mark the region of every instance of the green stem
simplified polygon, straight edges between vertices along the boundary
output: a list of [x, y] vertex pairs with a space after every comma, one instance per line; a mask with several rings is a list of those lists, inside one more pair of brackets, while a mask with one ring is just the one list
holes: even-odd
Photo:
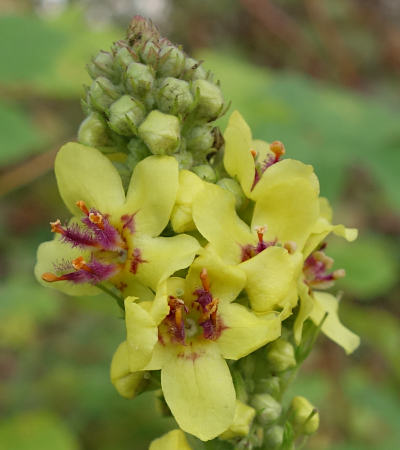
[[114, 298], [116, 301], [118, 305], [125, 314], [124, 302], [124, 299], [120, 296], [114, 293], [113, 291], [102, 284], [101, 285], [100, 283], [95, 286], [97, 287], [107, 294]]

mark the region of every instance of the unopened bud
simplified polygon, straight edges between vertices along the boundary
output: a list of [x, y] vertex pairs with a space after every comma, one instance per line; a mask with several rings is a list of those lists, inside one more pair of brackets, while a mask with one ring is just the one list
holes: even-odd
[[213, 120], [217, 118], [221, 112], [224, 105], [224, 100], [220, 88], [216, 85], [206, 80], [200, 79], [194, 81], [192, 85], [192, 89], [193, 95], [197, 98], [198, 104], [196, 110], [196, 115], [200, 118], [208, 120]]
[[192, 168], [191, 170], [195, 173], [202, 179], [209, 182], [214, 183], [216, 179], [216, 174], [213, 168], [207, 164], [202, 164], [204, 165], [199, 165]]
[[291, 420], [296, 433], [309, 435], [315, 433], [319, 426], [319, 413], [308, 400], [304, 397], [300, 396], [293, 397], [290, 408], [291, 410]]
[[274, 425], [268, 429], [267, 430], [264, 435], [264, 444], [262, 448], [266, 450], [274, 450], [280, 448], [283, 442], [284, 428], [278, 425]]
[[185, 56], [183, 52], [179, 49], [171, 44], [167, 45], [163, 44], [165, 45], [161, 45], [161, 49], [159, 55], [159, 61], [158, 72], [161, 77], [178, 77], [184, 69], [185, 60]]
[[156, 65], [159, 57], [159, 53], [160, 49], [159, 48], [155, 43], [151, 41], [147, 41], [143, 46], [140, 51], [140, 56], [144, 63], [149, 65], [154, 66]]
[[279, 377], [273, 376], [272, 377], [259, 379], [256, 383], [255, 388], [255, 392], [258, 393], [266, 393], [276, 398], [279, 395], [281, 387], [280, 386], [280, 381]]
[[296, 362], [294, 350], [293, 346], [287, 341], [283, 339], [278, 339], [272, 343], [267, 346], [266, 354], [266, 358], [269, 364], [269, 368], [274, 372], [281, 372], [296, 366]]
[[126, 74], [126, 78], [125, 82], [127, 90], [136, 95], [143, 96], [152, 88], [154, 80], [152, 70], [149, 66], [136, 62], [132, 62], [128, 67]]
[[137, 135], [137, 128], [144, 119], [145, 115], [145, 108], [141, 103], [128, 95], [124, 95], [111, 105], [109, 111], [109, 123], [111, 128], [117, 133], [126, 136]]
[[182, 169], [190, 169], [193, 164], [193, 155], [189, 152], [184, 150], [180, 150], [175, 156], [179, 164], [179, 168]]
[[193, 152], [199, 152], [203, 153], [210, 149], [213, 145], [214, 140], [213, 129], [212, 125], [207, 124], [205, 125], [197, 126], [192, 128], [186, 135], [188, 149]]
[[92, 79], [96, 79], [97, 77], [104, 76], [113, 77], [113, 58], [112, 54], [104, 51], [100, 51], [95, 57], [89, 65], [88, 63], [87, 69]]
[[114, 58], [114, 67], [116, 71], [122, 72], [122, 71], [127, 69], [127, 68], [134, 60], [132, 53], [125, 47], [120, 47], [117, 51]]
[[219, 185], [224, 189], [232, 193], [235, 197], [235, 206], [238, 211], [243, 205], [245, 201], [245, 197], [242, 189], [239, 183], [234, 180], [230, 178], [224, 178], [220, 180], [216, 183]]
[[81, 124], [78, 133], [78, 138], [79, 142], [85, 145], [94, 147], [99, 148], [104, 147], [108, 147], [112, 146], [112, 142], [108, 133], [108, 129], [105, 120], [102, 115], [96, 112], [92, 112]]
[[139, 135], [149, 148], [153, 154], [173, 154], [178, 149], [180, 141], [180, 126], [178, 118], [175, 116], [165, 114], [157, 110], [152, 110], [139, 127]]
[[189, 80], [206, 79], [207, 75], [206, 71], [204, 69], [201, 65], [201, 63], [196, 60], [192, 58], [186, 58], [184, 68], [184, 72], [183, 77], [185, 80]]
[[236, 404], [234, 418], [232, 423], [229, 427], [223, 434], [219, 436], [222, 439], [231, 439], [237, 437], [248, 436], [252, 422], [256, 414], [255, 409], [236, 399]]
[[271, 395], [267, 394], [255, 394], [251, 400], [250, 404], [256, 409], [257, 415], [257, 420], [260, 424], [264, 425], [268, 425], [276, 421], [279, 417], [282, 411], [282, 406]]
[[149, 20], [139, 15], [133, 16], [133, 18], [128, 29], [128, 39], [131, 45], [135, 45], [137, 42], [151, 40], [157, 40], [160, 38], [160, 34], [158, 30], [154, 24]]
[[108, 79], [102, 76], [100, 76], [94, 80], [91, 86], [88, 93], [88, 103], [90, 103], [92, 107], [102, 112], [106, 111], [113, 102], [119, 98], [120, 93], [117, 87]]
[[178, 113], [182, 114], [187, 111], [193, 102], [193, 97], [190, 91], [189, 84], [185, 81], [170, 77], [163, 79], [158, 90], [157, 97], [157, 105], [159, 110], [166, 113], [178, 114]]
[[141, 139], [134, 137], [127, 143], [127, 148], [129, 152], [127, 160], [127, 164], [132, 170], [138, 162], [151, 155], [151, 154], [148, 148]]

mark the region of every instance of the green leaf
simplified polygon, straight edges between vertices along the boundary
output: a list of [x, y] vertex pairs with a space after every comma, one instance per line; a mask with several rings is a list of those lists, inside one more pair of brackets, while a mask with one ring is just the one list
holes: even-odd
[[35, 412], [26, 412], [0, 422], [0, 447], [4, 449], [33, 450], [77, 450], [79, 447], [76, 439], [60, 420], [55, 416], [44, 411], [39, 411]]
[[342, 287], [347, 291], [362, 299], [369, 300], [386, 293], [394, 286], [397, 281], [399, 268], [398, 261], [394, 254], [392, 246], [385, 238], [376, 234], [365, 234], [360, 236], [358, 240], [350, 244], [341, 240], [335, 239], [334, 245], [328, 247], [327, 253], [335, 259], [335, 268], [345, 268], [347, 276], [337, 283], [337, 287]]
[[0, 166], [12, 163], [30, 154], [40, 147], [46, 141], [42, 134], [33, 124], [26, 112], [14, 105], [0, 102]]

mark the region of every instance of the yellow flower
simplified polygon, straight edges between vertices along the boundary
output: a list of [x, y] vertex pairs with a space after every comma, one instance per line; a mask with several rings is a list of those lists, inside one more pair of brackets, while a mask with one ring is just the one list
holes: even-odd
[[54, 166], [60, 195], [75, 218], [67, 225], [63, 226], [59, 220], [52, 223], [52, 231], [56, 233], [56, 238], [52, 241], [41, 244], [38, 250], [38, 260], [34, 272], [42, 284], [49, 285], [72, 295], [95, 294], [100, 292], [95, 285], [104, 281], [110, 282], [125, 295], [139, 295], [143, 298], [149, 298], [160, 281], [165, 279], [173, 273], [190, 265], [199, 247], [197, 240], [187, 235], [164, 237], [159, 236], [168, 223], [176, 197], [178, 186], [178, 163], [172, 156], [151, 156], [138, 163], [133, 173], [128, 190], [125, 194], [119, 174], [108, 158], [96, 149], [75, 143], [68, 143], [59, 152]]
[[203, 440], [212, 439], [225, 431], [233, 422], [236, 404], [236, 395], [229, 369], [225, 359], [238, 360], [280, 336], [280, 318], [275, 314], [258, 317], [242, 305], [233, 302], [244, 286], [245, 276], [241, 270], [224, 264], [218, 257], [212, 258], [205, 252], [193, 262], [186, 279], [172, 278], [160, 284], [153, 302], [137, 302], [135, 298], [129, 296], [125, 301], [127, 335], [128, 369], [132, 374], [138, 371], [161, 370], [161, 383], [165, 400], [181, 429], [194, 435]]
[[175, 429], [167, 433], [161, 437], [153, 441], [150, 445], [149, 450], [189, 450], [193, 449], [189, 446], [184, 433], [179, 429]]
[[330, 232], [342, 237], [351, 242], [357, 238], [357, 230], [346, 228], [342, 225], [332, 225], [332, 211], [326, 198], [320, 198], [320, 216], [306, 242], [302, 252], [304, 261], [303, 270], [298, 280], [298, 290], [300, 298], [300, 308], [294, 326], [294, 334], [296, 342], [300, 343], [303, 325], [306, 319], [310, 318], [317, 326], [323, 321], [321, 331], [340, 346], [348, 353], [352, 353], [359, 345], [359, 337], [342, 325], [338, 316], [338, 299], [332, 294], [318, 291], [318, 289], [325, 289], [331, 287], [335, 281], [345, 275], [344, 270], [339, 269], [329, 273], [334, 261], [324, 253], [325, 245], [323, 241]]

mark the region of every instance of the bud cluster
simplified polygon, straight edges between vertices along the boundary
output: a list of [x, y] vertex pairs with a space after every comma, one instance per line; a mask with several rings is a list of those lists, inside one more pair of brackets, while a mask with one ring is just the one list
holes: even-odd
[[79, 141], [83, 144], [98, 148], [105, 153], [124, 153], [128, 155], [124, 162], [130, 172], [138, 161], [151, 154], [161, 154], [174, 155], [180, 163], [181, 168], [192, 169], [205, 180], [214, 181], [215, 175], [208, 161], [222, 145], [221, 133], [212, 123], [225, 112], [226, 106], [218, 83], [213, 82], [213, 75], [203, 69], [200, 62], [187, 56], [180, 48], [161, 36], [159, 32], [151, 22], [137, 15], [129, 27], [126, 39], [114, 43], [110, 52], [100, 51], [88, 66], [88, 72], [93, 81], [86, 89], [83, 105], [87, 116], [81, 125], [79, 132]]

